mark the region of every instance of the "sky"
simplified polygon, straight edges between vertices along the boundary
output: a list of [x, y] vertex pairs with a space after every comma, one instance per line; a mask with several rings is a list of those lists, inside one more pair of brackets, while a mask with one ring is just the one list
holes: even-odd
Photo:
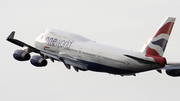
[[0, 31], [1, 35], [0, 39], [1, 47], [0, 53], [1, 51], [0, 82], [0, 101], [61, 101], [109, 101], [154, 101], [166, 101], [179, 99], [180, 81], [180, 77], [176, 77], [176, 78], [168, 76], [164, 71], [160, 75], [156, 70], [140, 73], [135, 76], [127, 76], [123, 77], [106, 73], [100, 73], [88, 71], [84, 72], [82, 71], [76, 72], [73, 68], [69, 70], [60, 62], [52, 63], [49, 59], [47, 67], [42, 68], [38, 68], [31, 65], [29, 61], [23, 62], [16, 61], [12, 56], [14, 51], [22, 48], [6, 41], [7, 36], [13, 31], [16, 31], [15, 38], [34, 46], [34, 39], [47, 28], [59, 29], [64, 31], [73, 32], [79, 34], [97, 42], [104, 44], [135, 51], [141, 49], [146, 42], [168, 16], [175, 17], [177, 18], [167, 46], [164, 55], [168, 62], [180, 62], [180, 48], [179, 44], [180, 30], [180, 17], [179, 10], [180, 8], [178, 0], [1, 0], [0, 7]]

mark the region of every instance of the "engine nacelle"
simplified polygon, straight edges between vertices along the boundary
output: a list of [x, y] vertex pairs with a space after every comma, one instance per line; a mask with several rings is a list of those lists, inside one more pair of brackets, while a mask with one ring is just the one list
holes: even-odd
[[42, 67], [47, 65], [47, 60], [42, 57], [38, 55], [34, 55], [31, 59], [30, 61], [32, 65], [39, 67]]
[[171, 70], [166, 70], [166, 73], [167, 75], [175, 77], [180, 76], [180, 69], [173, 69]]
[[16, 60], [23, 61], [29, 60], [31, 58], [30, 54], [23, 50], [16, 50], [13, 55], [13, 56]]

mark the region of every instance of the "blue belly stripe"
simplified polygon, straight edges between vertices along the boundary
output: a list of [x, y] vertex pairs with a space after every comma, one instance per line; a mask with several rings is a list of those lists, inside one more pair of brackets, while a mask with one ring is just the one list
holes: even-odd
[[78, 60], [88, 65], [87, 69], [88, 67], [88, 70], [99, 72], [107, 72], [108, 73], [121, 75], [124, 74], [132, 74], [136, 73], [133, 71], [122, 69], [112, 67], [99, 64], [91, 62], [90, 62], [83, 60]]

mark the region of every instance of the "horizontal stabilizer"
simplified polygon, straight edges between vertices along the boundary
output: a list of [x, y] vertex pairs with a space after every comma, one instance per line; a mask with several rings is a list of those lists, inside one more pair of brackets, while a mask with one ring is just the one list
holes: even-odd
[[180, 69], [180, 63], [167, 63], [167, 64], [164, 68], [160, 68], [163, 69], [169, 70], [174, 69]]
[[135, 60], [139, 62], [145, 63], [149, 64], [147, 63], [157, 63], [154, 61], [147, 60], [139, 57], [131, 56], [133, 55], [129, 55], [123, 54], [126, 56]]

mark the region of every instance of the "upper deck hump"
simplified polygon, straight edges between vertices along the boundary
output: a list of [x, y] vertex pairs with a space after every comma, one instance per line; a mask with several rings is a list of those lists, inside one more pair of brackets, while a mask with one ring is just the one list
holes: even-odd
[[55, 29], [47, 29], [43, 32], [49, 34], [50, 34], [57, 37], [67, 38], [68, 39], [72, 39], [78, 41], [91, 41], [91, 40], [87, 38], [82, 36], [75, 33], [67, 32]]

